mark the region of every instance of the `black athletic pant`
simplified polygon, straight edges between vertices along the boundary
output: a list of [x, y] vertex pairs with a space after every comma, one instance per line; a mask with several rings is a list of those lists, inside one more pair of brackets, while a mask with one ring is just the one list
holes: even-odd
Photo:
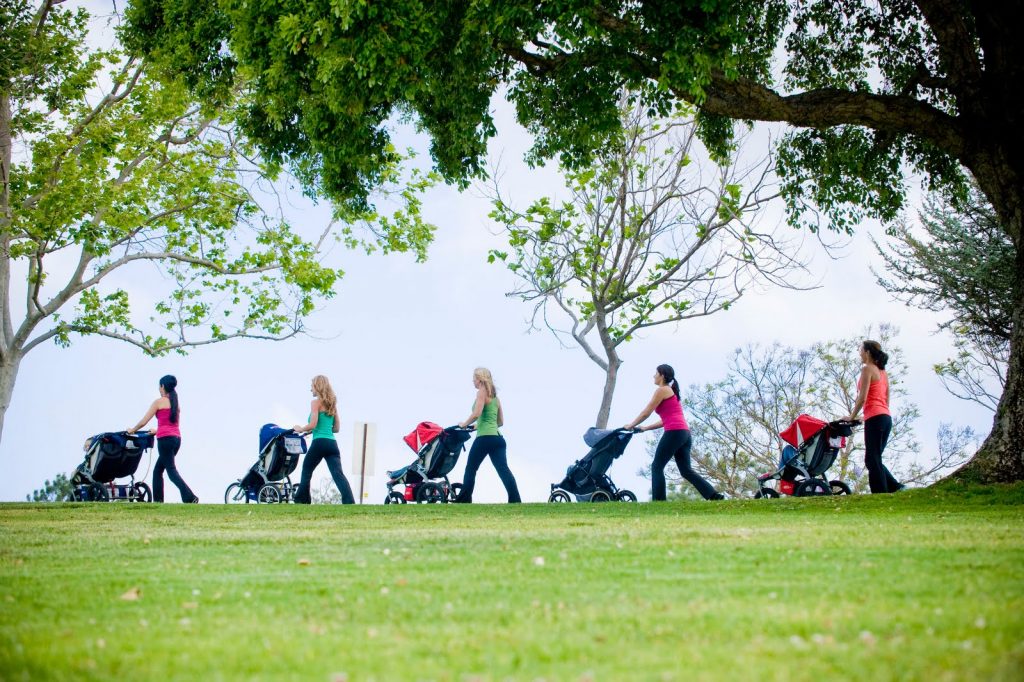
[[651, 472], [652, 476], [652, 500], [657, 501], [666, 501], [666, 482], [664, 470], [669, 461], [674, 458], [677, 466], [683, 478], [692, 484], [705, 499], [711, 499], [717, 495], [713, 486], [696, 472], [692, 469], [690, 454], [692, 443], [690, 430], [666, 430], [659, 441], [652, 464]]
[[477, 472], [484, 459], [489, 455], [507, 492], [509, 503], [520, 503], [521, 499], [515, 479], [507, 464], [506, 442], [501, 435], [485, 435], [476, 437], [469, 453], [462, 488], [456, 502], [471, 502]]
[[355, 502], [350, 485], [342, 470], [340, 453], [336, 440], [329, 438], [315, 438], [312, 443], [304, 458], [300, 483], [294, 497], [295, 503], [306, 504], [311, 504], [311, 480], [314, 469], [318, 466], [321, 460], [325, 461], [336, 486], [341, 494], [343, 504], [354, 504]]
[[153, 471], [153, 502], [164, 502], [164, 485], [163, 476], [166, 471], [169, 480], [178, 488], [183, 502], [190, 503], [198, 499], [182, 478], [175, 465], [175, 457], [180, 448], [182, 438], [175, 436], [157, 438], [158, 459]]
[[879, 493], [892, 493], [903, 487], [892, 475], [882, 462], [882, 456], [892, 428], [892, 420], [890, 415], [883, 414], [869, 418], [864, 423], [865, 463], [869, 476], [869, 485], [872, 494]]

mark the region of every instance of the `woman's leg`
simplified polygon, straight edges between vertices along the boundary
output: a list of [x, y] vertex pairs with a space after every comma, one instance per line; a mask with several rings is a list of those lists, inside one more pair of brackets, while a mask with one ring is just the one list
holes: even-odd
[[468, 503], [472, 502], [472, 495], [475, 484], [475, 480], [477, 472], [483, 460], [487, 454], [485, 444], [481, 442], [483, 437], [478, 436], [474, 441], [469, 452], [461, 490], [455, 502]]
[[341, 494], [342, 504], [355, 504], [354, 497], [349, 482], [343, 472], [342, 467], [340, 453], [336, 441], [326, 439], [330, 445], [324, 459], [336, 486]]
[[869, 476], [869, 486], [872, 494], [894, 492], [901, 486], [883, 464], [881, 457], [891, 431], [892, 421], [890, 415], [878, 415], [868, 419], [864, 423], [865, 463]]
[[488, 436], [485, 438], [491, 438], [496, 439], [490, 447], [490, 457], [505, 488], [508, 495], [508, 499], [509, 503], [520, 503], [521, 499], [515, 478], [508, 466], [507, 461], [507, 446], [503, 436]]
[[310, 487], [313, 472], [323, 457], [323, 452], [321, 442], [325, 439], [314, 439], [303, 459], [300, 482], [294, 496], [295, 503], [300, 504], [311, 504], [311, 499]]
[[705, 500], [720, 499], [720, 495], [711, 484], [691, 467], [691, 457], [692, 437], [689, 430], [685, 430], [680, 433], [686, 434], [674, 454], [677, 466], [683, 478], [693, 485]]
[[652, 490], [652, 501], [666, 501], [666, 484], [664, 472], [665, 467], [672, 458], [681, 443], [683, 431], [664, 431], [656, 449], [651, 468]]
[[152, 483], [153, 501], [159, 503], [164, 502], [164, 482], [163, 477], [165, 469], [165, 460], [169, 458], [173, 461], [173, 455], [166, 454], [170, 451], [170, 444], [166, 442], [168, 438], [159, 438], [157, 442], [158, 458], [153, 470], [153, 479]]
[[198, 499], [193, 492], [182, 478], [176, 467], [175, 458], [180, 448], [181, 442], [180, 436], [161, 439], [161, 441], [169, 441], [170, 456], [164, 460], [164, 465], [168, 478], [178, 489], [183, 502], [190, 503]]

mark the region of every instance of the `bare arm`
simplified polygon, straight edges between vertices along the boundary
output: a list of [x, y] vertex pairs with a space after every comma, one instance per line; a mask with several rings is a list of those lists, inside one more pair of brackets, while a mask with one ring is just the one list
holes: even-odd
[[[672, 389], [666, 386], [660, 386], [654, 393], [650, 401], [640, 414], [634, 420], [623, 427], [628, 430], [631, 430], [648, 418], [662, 401], [667, 398], [669, 394], [674, 395]], [[663, 424], [659, 421], [655, 428], [660, 428]]]
[[499, 428], [502, 427], [504, 423], [502, 405], [499, 399], [498, 403], [497, 424]]
[[338, 412], [336, 406], [335, 410], [333, 423], [332, 430], [333, 433], [338, 433], [340, 429], [340, 415]]
[[292, 430], [303, 434], [311, 432], [317, 425], [320, 408], [320, 402], [318, 398], [311, 401], [310, 412], [310, 420], [308, 424], [302, 425], [295, 425]]
[[853, 408], [848, 418], [851, 421], [856, 420], [860, 411], [865, 403], [870, 383], [870, 368], [866, 365], [862, 368], [859, 383], [858, 395]]
[[134, 427], [127, 429], [127, 432], [132, 433], [138, 432], [148, 424], [155, 415], [159, 407], [160, 399], [156, 399], [151, 405], [145, 414], [145, 415]]
[[485, 387], [482, 386], [478, 389], [471, 416], [459, 424], [459, 428], [466, 428], [477, 420], [480, 416], [487, 401], [487, 392]]

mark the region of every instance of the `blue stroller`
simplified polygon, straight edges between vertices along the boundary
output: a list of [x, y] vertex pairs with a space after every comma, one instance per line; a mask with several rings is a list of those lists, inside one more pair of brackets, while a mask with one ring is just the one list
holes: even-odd
[[274, 424], [266, 424], [261, 428], [259, 438], [260, 447], [259, 457], [242, 478], [227, 487], [224, 498], [225, 504], [246, 503], [276, 503], [292, 501], [297, 488], [290, 480], [290, 474], [294, 472], [300, 458], [307, 450], [305, 439], [290, 429], [284, 429]]
[[[70, 478], [72, 489], [68, 501], [109, 501], [152, 502], [152, 494], [148, 485], [142, 481], [136, 482], [134, 476], [144, 453], [153, 447], [155, 437], [147, 432], [130, 433], [124, 432], [107, 432], [89, 438], [86, 443], [84, 461], [75, 469]], [[129, 483], [116, 483], [115, 479], [129, 477]]]
[[565, 478], [561, 482], [551, 485], [551, 493], [547, 502], [566, 503], [571, 501], [570, 495], [574, 495], [578, 501], [604, 502], [613, 500], [631, 502], [637, 502], [637, 496], [631, 491], [618, 488], [606, 473], [614, 460], [621, 456], [636, 431], [623, 429], [607, 430], [590, 428], [584, 436], [584, 442], [591, 447], [590, 451], [581, 459], [568, 468]]

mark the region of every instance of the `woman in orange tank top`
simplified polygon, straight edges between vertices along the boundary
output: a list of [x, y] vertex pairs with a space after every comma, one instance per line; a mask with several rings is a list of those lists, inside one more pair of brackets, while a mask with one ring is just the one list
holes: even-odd
[[889, 382], [885, 369], [888, 357], [877, 341], [867, 340], [863, 342], [860, 354], [863, 365], [858, 382], [858, 396], [848, 420], [855, 420], [863, 407], [864, 413], [865, 464], [869, 475], [869, 485], [872, 493], [889, 493], [901, 490], [904, 486], [896, 480], [882, 462], [882, 456], [892, 428], [892, 420], [889, 408]]

